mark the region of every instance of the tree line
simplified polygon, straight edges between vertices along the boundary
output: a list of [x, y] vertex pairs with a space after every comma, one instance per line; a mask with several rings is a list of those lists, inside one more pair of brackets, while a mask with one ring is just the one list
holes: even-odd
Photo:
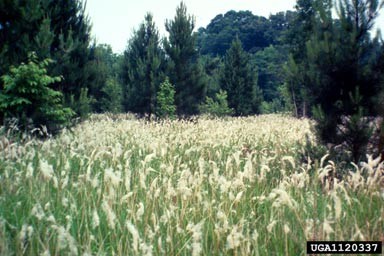
[[[311, 116], [317, 121], [316, 130], [319, 138], [322, 142], [337, 145], [344, 145], [352, 154], [352, 159], [357, 163], [365, 154], [368, 143], [373, 134], [373, 128], [368, 117], [383, 116], [382, 107], [384, 103], [383, 93], [384, 85], [383, 74], [384, 46], [380, 34], [374, 38], [371, 33], [380, 10], [383, 6], [384, 2], [376, 0], [342, 0], [338, 1], [324, 0], [309, 1], [305, 0], [298, 0], [296, 6], [297, 14], [287, 35], [287, 40], [290, 46], [290, 52], [288, 62], [285, 67], [286, 71], [285, 87], [288, 92], [295, 116]], [[383, 124], [381, 124], [378, 146], [378, 151], [383, 153]], [[335, 9], [337, 13], [337, 18], [332, 17]]]
[[[115, 54], [109, 45], [98, 45], [90, 36], [91, 22], [85, 14], [85, 7], [81, 1], [23, 0], [14, 1], [0, 0], [0, 74], [2, 85], [0, 92], [0, 120], [3, 124], [14, 118], [24, 128], [44, 125], [54, 131], [68, 125], [77, 117], [84, 118], [91, 112], [133, 112], [143, 116], [171, 117], [196, 115], [202, 113], [219, 116], [226, 115], [240, 116], [276, 112], [289, 112], [298, 117], [311, 117], [317, 121], [316, 131], [321, 141], [334, 144], [346, 144], [352, 152], [355, 160], [361, 157], [372, 134], [372, 128], [366, 120], [366, 116], [383, 116], [383, 95], [384, 45], [379, 33], [375, 38], [371, 31], [384, 2], [375, 0], [297, 0], [295, 10], [274, 14], [267, 18], [254, 15], [248, 11], [232, 11], [218, 15], [204, 28], [196, 29], [194, 16], [188, 13], [186, 5], [182, 2], [177, 6], [175, 16], [164, 23], [168, 36], [162, 39], [151, 13], [146, 14], [143, 21], [133, 33], [123, 54]], [[382, 151], [384, 142], [381, 138], [378, 148]]]

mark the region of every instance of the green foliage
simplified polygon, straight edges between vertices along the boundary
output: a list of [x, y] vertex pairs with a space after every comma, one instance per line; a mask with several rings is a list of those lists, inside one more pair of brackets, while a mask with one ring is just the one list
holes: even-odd
[[[290, 28], [287, 32], [285, 38], [286, 43], [289, 45], [290, 51], [287, 63], [284, 67], [286, 92], [286, 98], [291, 106], [293, 112], [296, 117], [305, 117], [309, 115], [310, 109], [313, 105], [312, 99], [308, 88], [311, 83], [309, 76], [313, 69], [310, 69], [307, 56], [307, 42], [312, 38], [316, 31], [316, 17], [319, 19], [317, 15], [317, 5], [322, 1], [304, 0], [298, 0], [296, 6], [296, 12], [292, 20]], [[327, 30], [327, 26], [324, 22], [324, 30]]]
[[179, 115], [192, 115], [198, 113], [198, 107], [205, 95], [206, 83], [202, 65], [198, 62], [199, 57], [196, 45], [196, 34], [194, 33], [195, 21], [193, 16], [187, 14], [187, 9], [184, 3], [182, 1], [177, 8], [174, 20], [167, 20], [165, 25], [166, 30], [169, 34], [168, 38], [164, 39], [164, 48], [166, 53], [169, 57], [167, 65], [167, 73], [169, 76], [171, 83], [175, 85], [175, 101]]
[[303, 85], [294, 78], [300, 78], [299, 73], [299, 68], [296, 62], [293, 58], [292, 54], [290, 54], [287, 62], [285, 66], [284, 64], [285, 81], [284, 85], [286, 94], [285, 95], [285, 99], [288, 101], [294, 116], [299, 117], [300, 115], [298, 109], [297, 99], [298, 91], [298, 87]]
[[84, 1], [76, 0], [60, 0], [56, 1], [42, 0], [42, 7], [43, 15], [51, 16], [51, 28], [54, 35], [54, 39], [50, 47], [50, 54], [51, 58], [57, 60], [57, 64], [52, 66], [52, 74], [61, 74], [65, 79], [58, 83], [55, 87], [67, 95], [73, 94], [79, 98], [82, 88], [90, 88], [94, 81], [95, 76], [87, 70], [90, 59], [90, 53], [91, 25], [85, 11]]
[[258, 85], [262, 91], [264, 102], [263, 100], [261, 112], [264, 113], [271, 113], [284, 112], [288, 111], [289, 106], [286, 101], [282, 87], [285, 79], [284, 72], [282, 72], [282, 69], [288, 60], [288, 51], [287, 46], [272, 45], [259, 51], [251, 56], [251, 60], [257, 68], [258, 72]]
[[319, 137], [323, 142], [341, 143], [345, 143], [345, 148], [350, 154], [352, 160], [356, 163], [362, 160], [366, 153], [368, 143], [372, 136], [373, 130], [369, 120], [366, 116], [366, 109], [361, 104], [363, 99], [357, 87], [355, 92], [350, 94], [350, 100], [353, 106], [354, 112], [347, 116], [330, 115], [325, 113], [320, 106], [317, 106], [314, 111], [314, 116], [317, 121], [316, 130]]
[[122, 112], [123, 93], [121, 84], [115, 79], [111, 78], [106, 81], [105, 87], [101, 90], [105, 93], [106, 97], [104, 97], [101, 101], [101, 109], [103, 112], [107, 112], [118, 113]]
[[48, 59], [39, 62], [35, 53], [31, 53], [27, 64], [23, 63], [16, 67], [12, 67], [9, 74], [2, 76], [3, 86], [0, 96], [0, 112], [4, 113], [4, 118], [16, 118], [24, 129], [33, 128], [29, 125], [37, 126], [44, 125], [52, 129], [58, 128], [55, 126], [68, 124], [73, 114], [72, 109], [62, 107], [62, 93], [54, 90], [49, 87], [52, 84], [61, 80], [61, 77], [52, 77], [47, 74], [47, 67], [52, 61]]
[[282, 66], [286, 63], [288, 59], [288, 55], [287, 50], [285, 47], [271, 45], [259, 51], [252, 56], [252, 59], [257, 67], [258, 73], [258, 84], [263, 92], [264, 100], [269, 102], [282, 96], [279, 93], [278, 87], [284, 83], [284, 75], [281, 71]]
[[337, 126], [336, 124], [340, 122], [339, 118], [335, 115], [331, 115], [327, 116], [323, 109], [322, 109], [320, 105], [317, 105], [312, 108], [312, 112], [313, 116], [316, 121], [315, 129], [317, 133], [317, 135], [320, 141], [324, 144], [331, 142], [331, 143], [336, 144], [341, 143], [341, 142], [337, 135]]
[[228, 101], [229, 107], [234, 109], [236, 115], [247, 115], [260, 113], [260, 107], [262, 99], [261, 91], [257, 84], [257, 73], [251, 65], [249, 56], [243, 49], [240, 40], [237, 38], [232, 44], [231, 48], [227, 52], [224, 61], [224, 66], [221, 75], [221, 84], [223, 89], [227, 91], [228, 95]]
[[164, 82], [160, 85], [159, 90], [157, 94], [157, 99], [156, 116], [159, 118], [168, 118], [172, 119], [174, 118], [176, 113], [175, 96], [175, 90], [174, 86], [170, 83], [168, 78], [166, 78]]
[[222, 58], [218, 57], [212, 57], [208, 55], [202, 55], [200, 58], [200, 62], [203, 68], [206, 78], [207, 85], [206, 92], [206, 96], [208, 96], [212, 98], [219, 92], [221, 88], [220, 85], [220, 73], [223, 63]]
[[200, 112], [206, 114], [217, 117], [222, 117], [226, 116], [231, 115], [234, 113], [234, 109], [229, 108], [227, 98], [227, 92], [222, 90], [220, 90], [217, 94], [216, 92], [216, 97], [217, 98], [213, 99], [207, 96], [206, 98], [206, 102], [200, 106]]
[[227, 50], [230, 48], [232, 41], [238, 37], [243, 44], [245, 51], [253, 53], [271, 45], [280, 43], [280, 39], [284, 34], [288, 27], [288, 23], [292, 16], [292, 12], [289, 11], [285, 13], [281, 12], [270, 16], [269, 19], [259, 16], [254, 15], [249, 11], [241, 11], [237, 12], [232, 10], [224, 14], [217, 15], [207, 26], [206, 28], [199, 28], [197, 35], [197, 41], [201, 54], [215, 56], [224, 56]]
[[298, 2], [298, 14], [296, 22], [297, 26], [291, 31], [292, 47], [291, 55], [287, 67], [287, 91], [290, 92], [296, 115], [306, 115], [310, 105], [313, 110], [309, 115], [313, 115], [317, 122], [316, 129], [320, 140], [325, 143], [336, 144], [345, 144], [352, 155], [353, 160], [358, 161], [364, 154], [371, 132], [365, 121], [364, 116], [374, 114], [370, 105], [373, 97], [378, 91], [379, 80], [377, 73], [383, 72], [375, 70], [380, 58], [379, 47], [371, 38], [369, 32], [372, 27], [381, 7], [376, 0], [360, 0], [354, 1], [348, 0], [338, 1], [337, 6], [339, 20], [334, 20], [332, 16], [333, 2], [329, 0], [321, 0], [313, 1], [303, 0]]
[[[369, 114], [369, 100], [375, 91], [375, 82], [370, 71], [372, 67], [369, 60], [374, 54], [370, 47], [369, 28], [373, 24], [370, 16], [374, 17], [376, 11], [372, 9], [372, 13], [367, 16], [360, 16], [363, 4], [368, 9], [368, 1], [359, 1], [358, 6], [347, 0], [339, 3], [340, 13], [339, 11], [340, 25], [332, 21], [331, 12], [323, 7], [318, 10], [326, 14], [324, 20], [330, 29], [317, 33], [316, 37], [307, 42], [307, 48], [309, 68], [308, 76], [312, 85], [307, 84], [307, 90], [312, 96], [314, 101], [323, 112], [318, 122], [317, 130], [322, 141], [335, 144], [345, 142], [352, 153], [352, 158], [356, 161], [366, 154], [364, 150], [370, 136], [369, 128], [364, 125], [364, 115]], [[325, 22], [315, 25], [322, 28]], [[348, 8], [348, 13], [342, 10]], [[336, 129], [341, 125], [342, 129]]]
[[[94, 42], [90, 49], [90, 61], [86, 68], [86, 73], [92, 74], [89, 80], [93, 81], [89, 88], [88, 95], [94, 99], [92, 106], [92, 112], [101, 112], [108, 111], [115, 108], [117, 101], [121, 100], [121, 96], [111, 99], [111, 93], [116, 96], [118, 95], [111, 91], [117, 90], [122, 91], [122, 89], [117, 86], [114, 90], [109, 82], [113, 80], [117, 83], [121, 84], [116, 78], [119, 74], [119, 56], [113, 53], [112, 49], [110, 45], [102, 44], [97, 45]], [[109, 106], [109, 104], [113, 105], [115, 106]], [[116, 102], [109, 102], [114, 101]]]
[[84, 9], [83, 2], [79, 0], [58, 0], [56, 1], [46, 0], [14, 1], [2, 0], [0, 2], [0, 76], [9, 72], [9, 67], [18, 65], [22, 62], [26, 62], [29, 52], [36, 52], [41, 61], [47, 58], [57, 60], [48, 67], [48, 73], [54, 76], [62, 76], [65, 78], [50, 85], [54, 89], [63, 92], [65, 97], [69, 97], [70, 93], [79, 96], [81, 87], [89, 87], [90, 82], [90, 74], [86, 72], [89, 55], [90, 25]]
[[286, 110], [284, 105], [284, 101], [283, 101], [279, 98], [277, 98], [271, 101], [264, 101], [261, 103], [260, 112], [263, 114], [270, 114], [283, 112]]
[[134, 34], [124, 54], [123, 69], [123, 82], [125, 86], [124, 90], [125, 96], [125, 107], [127, 111], [143, 114], [150, 114], [154, 113], [156, 104], [156, 94], [158, 90], [158, 86], [163, 79], [164, 54], [160, 46], [160, 38], [159, 33], [153, 21], [153, 16], [148, 13], [145, 17], [144, 21], [139, 28]]
[[365, 118], [366, 114], [366, 109], [362, 105], [362, 101], [363, 99], [359, 91], [359, 88], [356, 88], [356, 91], [352, 94], [350, 92], [350, 98], [354, 112], [351, 115], [347, 121], [346, 119], [345, 128], [341, 132], [342, 140], [345, 141], [350, 152], [352, 152], [352, 157], [355, 163], [361, 160], [363, 156], [364, 158], [367, 147], [369, 141], [372, 136], [373, 130], [368, 120]]
[[296, 12], [289, 11], [285, 12], [281, 12], [271, 15], [267, 18], [254, 15], [249, 11], [230, 11], [224, 14], [217, 15], [206, 28], [200, 28], [197, 33], [197, 44], [201, 54], [203, 54], [204, 69], [207, 75], [207, 96], [213, 98], [220, 89], [220, 80], [215, 71], [215, 64], [220, 58], [225, 56], [227, 50], [231, 47], [231, 43], [237, 38], [241, 41], [244, 51], [250, 53], [250, 61], [257, 69], [258, 85], [262, 91], [264, 102], [262, 111], [269, 113], [272, 111], [285, 111], [289, 106], [290, 101], [287, 101], [279, 88], [285, 82], [285, 75], [282, 71], [284, 66], [288, 59], [288, 50], [290, 47], [285, 39], [293, 21], [296, 16]]
[[94, 98], [90, 97], [88, 94], [88, 89], [86, 88], [82, 88], [81, 87], [79, 96], [77, 97], [74, 95], [70, 95], [69, 101], [69, 105], [81, 119], [85, 119], [89, 117], [89, 116], [92, 111], [92, 105], [95, 101]]
[[[377, 153], [381, 155], [381, 159], [384, 160], [384, 113], [384, 74], [382, 74], [382, 80], [383, 78], [381, 85], [381, 91], [375, 100], [376, 102], [375, 107], [376, 105], [377, 110], [376, 110], [378, 114], [381, 119], [381, 124], [379, 128], [379, 142], [377, 148]], [[384, 64], [384, 58], [382, 59], [383, 63], [381, 64]], [[384, 52], [382, 53], [383, 55], [384, 53]], [[384, 49], [384, 44], [383, 47]]]

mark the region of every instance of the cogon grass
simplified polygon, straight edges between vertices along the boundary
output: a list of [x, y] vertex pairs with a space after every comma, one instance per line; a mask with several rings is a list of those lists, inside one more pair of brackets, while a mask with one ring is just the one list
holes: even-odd
[[119, 116], [112, 119], [105, 115], [95, 115], [71, 131], [64, 131], [60, 136], [43, 141], [32, 140], [22, 143], [10, 143], [0, 154], [0, 254], [9, 255], [268, 255], [305, 255], [306, 240], [379, 240], [383, 237], [384, 219], [383, 164], [369, 156], [366, 163], [357, 165], [340, 180], [334, 174], [339, 167], [325, 156], [321, 159], [311, 159], [302, 163], [305, 138], [316, 144], [310, 129], [310, 121], [275, 115], [219, 120], [199, 119], [197, 123], [182, 121], [147, 122], [127, 116]]

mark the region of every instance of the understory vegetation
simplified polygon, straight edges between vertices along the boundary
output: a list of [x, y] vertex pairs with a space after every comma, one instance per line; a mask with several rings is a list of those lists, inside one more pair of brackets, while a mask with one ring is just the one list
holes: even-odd
[[0, 148], [0, 255], [305, 255], [306, 240], [341, 240], [368, 241], [384, 239], [384, 166], [368, 155], [364, 162], [353, 164], [341, 171], [330, 156], [314, 154], [307, 148], [321, 148], [311, 131], [309, 120], [280, 115], [266, 115], [255, 117], [229, 117], [224, 120], [199, 118], [196, 122], [174, 120], [157, 122], [151, 122], [128, 115], [92, 115], [89, 119], [53, 138], [42, 140], [24, 138], [24, 142], [15, 142], [2, 137]]

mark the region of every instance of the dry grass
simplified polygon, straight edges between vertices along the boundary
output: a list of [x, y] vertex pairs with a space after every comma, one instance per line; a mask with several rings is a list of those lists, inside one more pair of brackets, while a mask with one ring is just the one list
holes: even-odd
[[243, 255], [305, 255], [306, 240], [378, 240], [383, 237], [384, 217], [383, 165], [371, 158], [357, 167], [341, 180], [336, 179], [337, 167], [327, 156], [302, 163], [305, 136], [312, 138], [309, 121], [276, 115], [220, 120], [200, 120], [196, 123], [177, 121], [166, 121], [162, 123], [150, 123], [127, 116], [108, 117], [98, 115], [77, 126], [73, 132], [65, 131], [59, 137], [42, 142], [33, 140], [20, 144], [9, 144], [0, 153], [0, 254], [9, 255]]

